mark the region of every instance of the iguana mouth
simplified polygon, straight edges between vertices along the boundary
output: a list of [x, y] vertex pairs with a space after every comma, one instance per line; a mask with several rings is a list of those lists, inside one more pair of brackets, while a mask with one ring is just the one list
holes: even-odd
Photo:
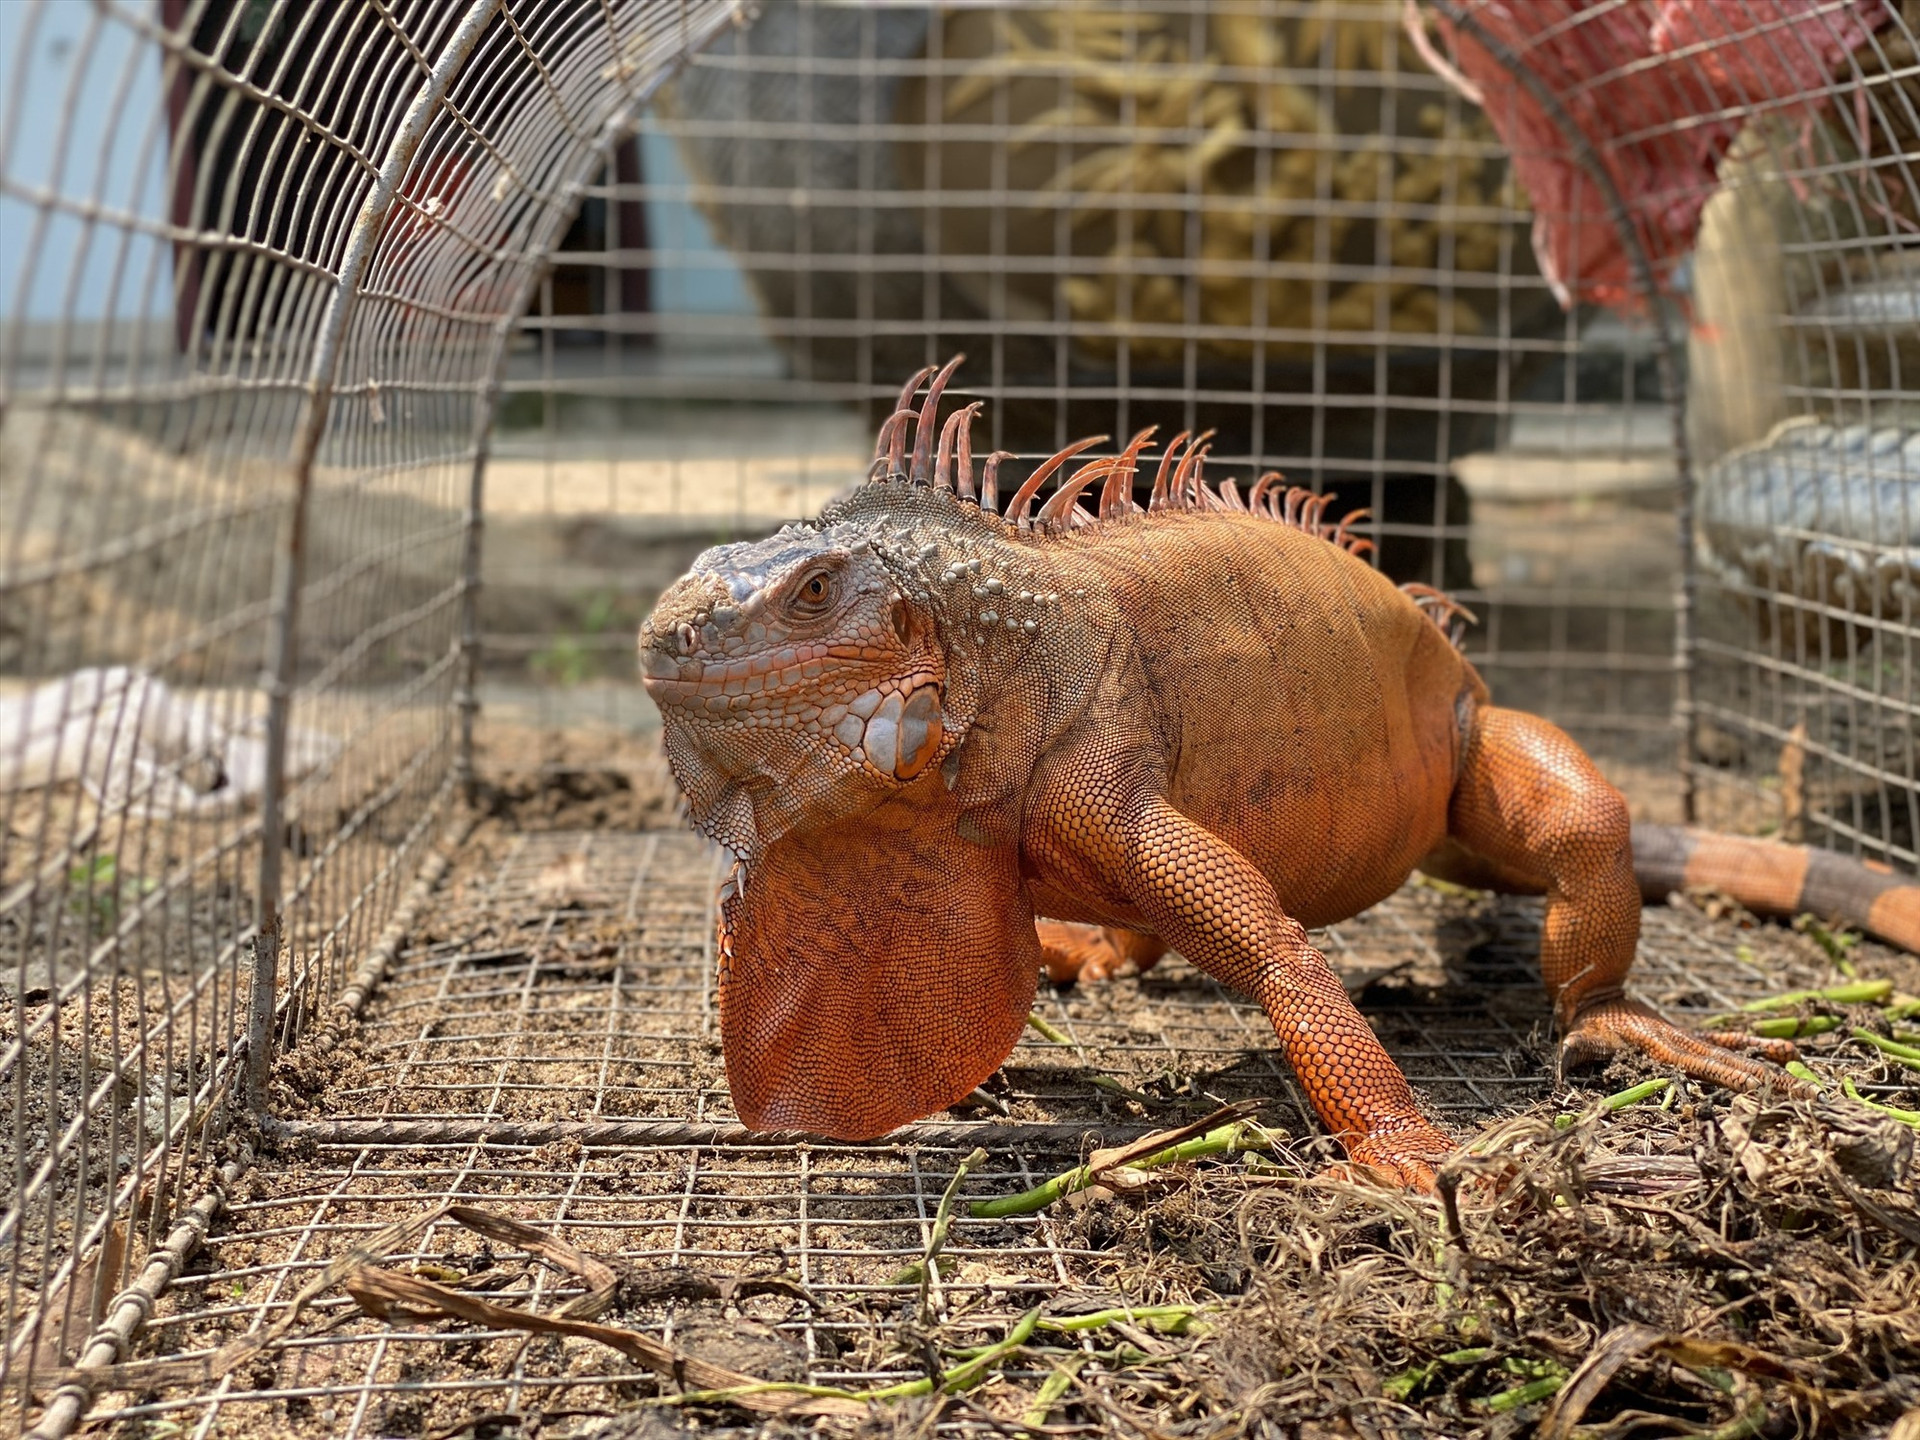
[[810, 693], [816, 689], [823, 661], [831, 656], [827, 647], [796, 647], [732, 659], [676, 659], [653, 647], [642, 656], [643, 681], [657, 703], [718, 715], [755, 709], [787, 692]]

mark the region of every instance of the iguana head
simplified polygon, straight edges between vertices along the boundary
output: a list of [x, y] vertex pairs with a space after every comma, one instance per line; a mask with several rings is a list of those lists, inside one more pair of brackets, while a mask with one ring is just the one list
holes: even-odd
[[[1047, 742], [1048, 702], [1091, 678], [1096, 633], [1073, 618], [1087, 592], [1065, 595], [1043, 553], [1043, 539], [1094, 519], [1074, 502], [1097, 479], [1101, 516], [1131, 511], [1130, 477], [1152, 430], [1140, 432], [1125, 451], [1064, 477], [1064, 465], [1105, 436], [1076, 442], [1035, 467], [1000, 514], [996, 473], [1007, 453], [988, 456], [975, 491], [970, 425], [981, 406], [963, 405], [938, 424], [942, 394], [962, 357], [911, 377], [879, 435], [868, 480], [809, 524], [788, 526], [768, 539], [710, 548], [662, 597], [640, 633], [640, 669], [662, 714], [666, 755], [698, 829], [750, 861], [777, 839], [867, 813], [953, 755], [958, 802], [977, 832], [989, 801], [1011, 816], [1034, 757]], [[994, 685], [1017, 675], [1033, 695], [1002, 695], [992, 739], [956, 755]], [[1186, 480], [1195, 450], [1178, 469], [1163, 461], [1156, 491]], [[1045, 481], [1060, 472], [1063, 484], [1035, 515], [1028, 510]], [[1037, 646], [1059, 650], [1043, 665], [1030, 660]]]
[[662, 713], [668, 759], [698, 827], [739, 854], [750, 855], [790, 830], [816, 828], [870, 808], [923, 774], [947, 744], [942, 702], [946, 662], [930, 619], [862, 526], [847, 524], [826, 527], [790, 526], [768, 539], [710, 548], [662, 597], [641, 632], [639, 650], [646, 687]]

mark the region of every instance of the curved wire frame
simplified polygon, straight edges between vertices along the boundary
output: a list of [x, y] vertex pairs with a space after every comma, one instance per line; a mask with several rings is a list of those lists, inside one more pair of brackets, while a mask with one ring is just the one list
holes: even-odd
[[12, 1178], [0, 1226], [0, 1408], [49, 1392], [33, 1433], [64, 1435], [83, 1411], [87, 1387], [49, 1372], [110, 1364], [209, 1222], [231, 1119], [242, 1103], [266, 1112], [272, 1059], [341, 998], [424, 858], [470, 761], [481, 480], [507, 347], [587, 184], [676, 65], [741, 15], [731, 0], [607, 5], [595, 0], [373, 0], [365, 6], [109, 0], [97, 6], [8, 5], [2, 35], [12, 99], [0, 114], [0, 314], [0, 648], [10, 682], [0, 697], [0, 963], [20, 1021], [0, 1044]]

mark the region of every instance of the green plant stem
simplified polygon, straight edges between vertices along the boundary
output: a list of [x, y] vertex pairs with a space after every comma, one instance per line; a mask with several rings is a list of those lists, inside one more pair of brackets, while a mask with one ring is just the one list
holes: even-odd
[[[1608, 1096], [1599, 1102], [1599, 1107], [1609, 1112], [1617, 1111], [1661, 1094], [1669, 1089], [1674, 1083], [1671, 1078], [1656, 1078], [1638, 1084]], [[1579, 1116], [1564, 1114], [1555, 1118], [1555, 1128], [1565, 1130], [1578, 1122]]]
[[1793, 918], [1792, 928], [1814, 940], [1843, 975], [1853, 979], [1857, 973], [1849, 952], [1856, 946], [1860, 937], [1844, 927], [1829, 927], [1812, 913], [1803, 913]]
[[[674, 1403], [720, 1403], [751, 1395], [772, 1394], [795, 1394], [815, 1398], [834, 1398], [868, 1402], [882, 1402], [933, 1394], [936, 1388], [933, 1379], [925, 1377], [867, 1391], [785, 1382], [686, 1392], [672, 1398]], [[1018, 1350], [1030, 1338], [1041, 1314], [1041, 1307], [1035, 1307], [1024, 1314], [1004, 1340], [992, 1346], [973, 1359], [947, 1372], [938, 1387], [941, 1393], [954, 1394], [979, 1384], [995, 1366]]]
[[1543, 1377], [1475, 1402], [1487, 1411], [1501, 1413], [1551, 1398], [1565, 1385], [1567, 1376], [1561, 1375]]
[[1430, 1383], [1443, 1365], [1463, 1366], [1480, 1363], [1492, 1358], [1494, 1351], [1492, 1347], [1473, 1347], [1446, 1353], [1422, 1364], [1408, 1368], [1391, 1377], [1383, 1383], [1382, 1390], [1388, 1397], [1404, 1401], [1419, 1393]]
[[1036, 1013], [1029, 1013], [1026, 1022], [1028, 1026], [1047, 1040], [1055, 1044], [1069, 1047], [1073, 1045], [1071, 1038]]
[[1053, 1407], [1073, 1385], [1081, 1363], [1077, 1358], [1055, 1367], [1043, 1382], [1032, 1404], [1023, 1415], [1021, 1423], [1036, 1427], [1044, 1425]]
[[[1082, 1165], [1016, 1195], [974, 1202], [968, 1211], [973, 1218], [994, 1219], [1034, 1213], [1096, 1182], [1097, 1174], [1091, 1166]], [[1225, 1153], [1235, 1148], [1254, 1148], [1261, 1143], [1256, 1133], [1250, 1137], [1246, 1124], [1236, 1122], [1129, 1162], [1128, 1168], [1151, 1169], [1180, 1161]]]
[[1910, 1111], [1867, 1099], [1859, 1093], [1852, 1078], [1848, 1076], [1842, 1078], [1841, 1087], [1843, 1092], [1847, 1097], [1864, 1106], [1888, 1115], [1909, 1125], [1920, 1127], [1920, 1111]]
[[896, 1284], [918, 1283], [919, 1289], [919, 1306], [923, 1325], [927, 1322], [930, 1300], [929, 1290], [939, 1255], [948, 1237], [958, 1190], [973, 1167], [986, 1161], [988, 1152], [983, 1148], [976, 1148], [959, 1163], [941, 1198], [923, 1257], [916, 1265], [905, 1267], [892, 1281]]
[[1920, 997], [1895, 995], [1891, 1004], [1884, 1007], [1882, 1013], [1890, 1022], [1916, 1018], [1920, 1018]]
[[971, 1387], [983, 1380], [989, 1371], [1025, 1344], [1032, 1335], [1041, 1316], [1041, 1307], [1036, 1306], [1024, 1314], [1004, 1340], [979, 1356], [947, 1372], [940, 1387], [943, 1393], [952, 1394]]
[[1834, 1016], [1772, 1017], [1755, 1020], [1746, 1015], [1727, 1014], [1711, 1017], [1707, 1023], [1710, 1027], [1719, 1028], [1734, 1025], [1747, 1032], [1764, 1038], [1793, 1039], [1826, 1033], [1839, 1028], [1843, 1022]]
[[1450, 881], [1427, 875], [1423, 872], [1416, 872], [1414, 879], [1416, 884], [1442, 895], [1470, 899], [1481, 899], [1486, 897], [1490, 892], [1472, 888]]
[[1787, 1009], [1812, 1001], [1827, 1001], [1838, 1004], [1868, 1004], [1883, 1001], [1892, 994], [1893, 981], [1881, 979], [1851, 982], [1822, 989], [1794, 991], [1746, 1002], [1739, 1009], [1747, 1014]]
[[1118, 1322], [1130, 1322], [1148, 1325], [1164, 1333], [1177, 1334], [1184, 1332], [1200, 1306], [1172, 1305], [1109, 1309], [1081, 1315], [1044, 1317], [1039, 1322], [1039, 1328], [1046, 1331], [1075, 1332], [1097, 1329]]
[[1382, 1384], [1382, 1393], [1389, 1399], [1406, 1402], [1423, 1390], [1437, 1371], [1437, 1362], [1430, 1361], [1422, 1365], [1410, 1367], [1386, 1379]]
[[1854, 1038], [1870, 1045], [1892, 1060], [1909, 1068], [1920, 1070], [1920, 1050], [1885, 1038], [1866, 1028], [1855, 1026], [1850, 1033]]
[[1817, 1074], [1802, 1062], [1798, 1060], [1787, 1061], [1784, 1067], [1788, 1073], [1818, 1089], [1824, 1089], [1824, 1083]]
[[1742, 1440], [1746, 1437], [1758, 1434], [1767, 1419], [1768, 1413], [1764, 1397], [1757, 1397], [1746, 1413], [1710, 1431], [1702, 1432], [1697, 1440]]

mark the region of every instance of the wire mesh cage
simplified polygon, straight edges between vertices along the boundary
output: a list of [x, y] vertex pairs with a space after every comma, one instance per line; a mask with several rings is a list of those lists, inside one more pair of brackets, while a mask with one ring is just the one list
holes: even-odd
[[[8, 1369], [85, 1358], [96, 1326], [124, 1336], [142, 1307], [113, 1297], [179, 1259], [165, 1243], [210, 1176], [236, 1099], [261, 1090], [272, 1054], [339, 995], [415, 870], [456, 775], [472, 680], [478, 480], [506, 342], [594, 164], [676, 60], [734, 17], [731, 6], [547, 7], [523, 18], [497, 3], [322, 7], [192, 2], [159, 7], [5, 6], [10, 76], [0, 166], [9, 312], [4, 354], [5, 670], [4, 898], [9, 1202], [1, 1225]], [[77, 1392], [55, 1401], [43, 1425], [71, 1424]]]
[[[0, 1408], [49, 1437], [72, 1429], [110, 1368], [136, 1354], [203, 1361], [199, 1376], [101, 1392], [126, 1422], [388, 1434], [560, 1383], [496, 1336], [423, 1383], [391, 1327], [346, 1328], [273, 1373], [207, 1369], [225, 1341], [298, 1319], [310, 1278], [413, 1203], [509, 1194], [643, 1258], [749, 1260], [769, 1234], [801, 1258], [804, 1283], [859, 1298], [914, 1255], [971, 1130], [929, 1130], [924, 1153], [745, 1149], [715, 1067], [705, 937], [714, 857], [679, 835], [527, 837], [500, 853], [463, 851], [477, 797], [507, 773], [641, 772], [658, 723], [631, 672], [631, 634], [653, 598], [706, 545], [806, 515], [856, 477], [903, 377], [952, 353], [1011, 480], [1078, 435], [1211, 430], [1215, 471], [1332, 491], [1393, 579], [1450, 590], [1477, 618], [1463, 643], [1501, 702], [1560, 720], [1647, 815], [1818, 842], [1909, 872], [1920, 863], [1920, 398], [1920, 20], [1885, 0], [1738, 0], [1738, 4], [1300, 0], [946, 6], [704, 0], [100, 0], [0, 5], [0, 545], [0, 1075], [7, 1087]], [[1285, 1090], [1246, 1007], [1191, 977], [1143, 1019], [1076, 999], [1059, 1017], [1086, 1053], [1141, 1073], [1265, 1052], [1241, 1090]], [[1408, 1012], [1397, 1054], [1464, 1121], [1532, 1096], [1500, 1055], [1527, 1035], [1495, 987], [1471, 1016]], [[982, 1327], [1098, 1265], [1052, 1229], [982, 1237], [1004, 1283], [971, 1280]], [[1692, 1007], [1731, 1007], [1759, 981], [1677, 930], [1652, 937], [1641, 967]], [[1427, 898], [1403, 896], [1328, 943], [1362, 974], [1436, 959]], [[1030, 1183], [1039, 1149], [1092, 1119], [1041, 1061], [1015, 1085], [1035, 1124], [1002, 1168]], [[814, 1378], [884, 1379], [865, 1330], [788, 1316]], [[280, 1187], [253, 1188], [257, 1150], [299, 1133]], [[618, 1398], [633, 1376], [586, 1367], [565, 1382]], [[218, 1264], [189, 1260], [224, 1225]]]

